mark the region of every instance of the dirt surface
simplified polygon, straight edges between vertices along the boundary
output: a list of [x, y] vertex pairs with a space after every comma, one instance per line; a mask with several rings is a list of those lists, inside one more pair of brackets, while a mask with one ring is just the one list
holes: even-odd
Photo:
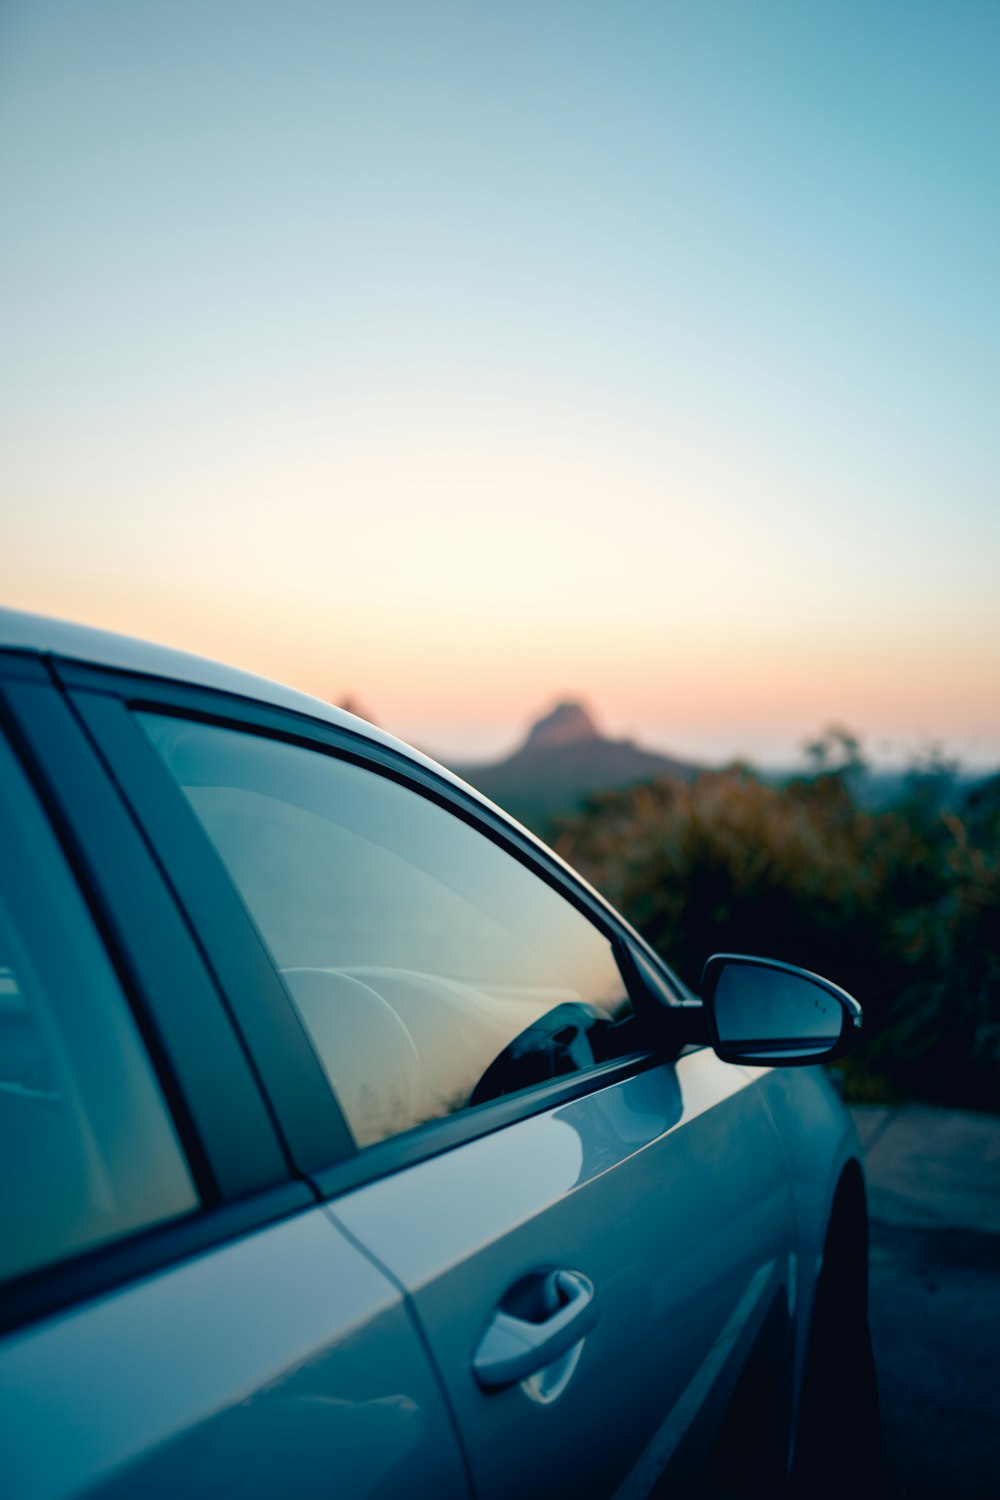
[[870, 1314], [882, 1405], [886, 1500], [951, 1500], [997, 1500], [1000, 1495], [1000, 1118], [908, 1106], [893, 1110], [870, 1106], [853, 1110], [866, 1151], [872, 1214]]

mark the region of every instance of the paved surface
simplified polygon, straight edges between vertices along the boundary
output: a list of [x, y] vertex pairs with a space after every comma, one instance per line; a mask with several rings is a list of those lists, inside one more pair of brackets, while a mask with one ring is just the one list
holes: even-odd
[[887, 1500], [997, 1500], [1000, 1495], [1000, 1118], [910, 1105], [901, 1107], [859, 1106], [851, 1108], [865, 1149], [872, 1223], [870, 1311], [882, 1406]]

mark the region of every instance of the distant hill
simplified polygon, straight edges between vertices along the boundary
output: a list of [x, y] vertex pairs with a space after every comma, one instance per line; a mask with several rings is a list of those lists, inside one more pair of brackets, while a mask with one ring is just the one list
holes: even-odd
[[523, 822], [541, 832], [546, 832], [553, 816], [574, 811], [589, 793], [623, 788], [667, 775], [692, 780], [700, 768], [693, 764], [642, 749], [629, 740], [611, 740], [600, 733], [587, 709], [580, 702], [562, 702], [532, 726], [522, 746], [505, 760], [489, 764], [453, 765], [451, 769]]

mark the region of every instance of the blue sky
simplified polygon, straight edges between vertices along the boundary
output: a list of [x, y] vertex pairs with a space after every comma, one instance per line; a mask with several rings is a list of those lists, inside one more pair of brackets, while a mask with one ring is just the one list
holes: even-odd
[[389, 726], [453, 754], [500, 748], [555, 694], [589, 695], [610, 726], [692, 754], [782, 757], [829, 719], [843, 719], [895, 754], [935, 738], [980, 764], [1000, 760], [1000, 506], [996, 412], [1000, 406], [1000, 7], [993, 3], [323, 4], [7, 3], [0, 19], [0, 188], [7, 211], [0, 253], [0, 506], [3, 602], [83, 619], [225, 657], [328, 696], [353, 691]]

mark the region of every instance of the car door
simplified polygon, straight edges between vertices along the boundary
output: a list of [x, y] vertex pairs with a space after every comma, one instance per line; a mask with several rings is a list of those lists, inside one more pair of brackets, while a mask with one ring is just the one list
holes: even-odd
[[125, 1496], [392, 1496], [404, 1493], [467, 1497], [467, 1477], [438, 1382], [400, 1290], [332, 1219], [292, 1168], [246, 1054], [182, 918], [105, 772], [41, 663], [27, 655], [0, 658], [0, 1326], [0, 1435], [4, 1493], [14, 1500]]
[[781, 1476], [787, 1421], [795, 1252], [788, 1177], [772, 1126], [749, 1076], [702, 1048], [668, 1061], [648, 1044], [650, 994], [628, 954], [630, 939], [604, 908], [480, 804], [385, 748], [282, 712], [164, 685], [124, 684], [120, 703], [99, 702], [78, 674], [76, 699], [155, 845], [187, 911], [215, 915], [201, 935], [214, 970], [236, 992], [248, 975], [233, 955], [252, 946], [291, 1003], [349, 1128], [351, 1149], [303, 1135], [311, 1179], [329, 1203], [329, 1216], [404, 1289], [439, 1370], [480, 1498], [565, 1494], [736, 1493], [751, 1479], [761, 1493]]

